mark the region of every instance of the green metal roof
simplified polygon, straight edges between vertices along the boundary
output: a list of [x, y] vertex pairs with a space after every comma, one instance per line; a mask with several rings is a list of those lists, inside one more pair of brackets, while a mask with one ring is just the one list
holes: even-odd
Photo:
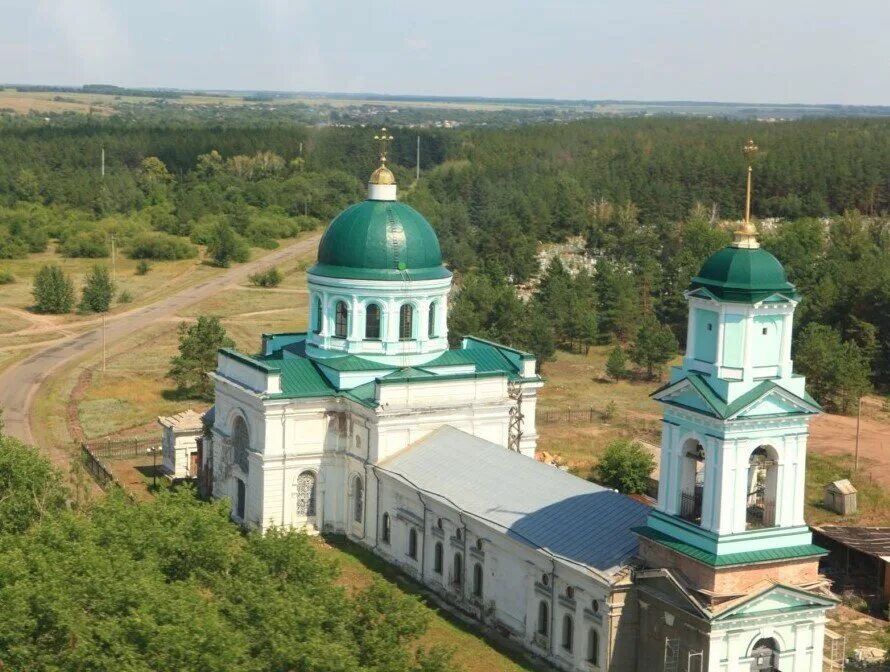
[[321, 358], [314, 360], [318, 365], [326, 367], [336, 371], [343, 372], [372, 371], [387, 371], [397, 369], [395, 365], [373, 361], [365, 358], [350, 354], [331, 358]]
[[[649, 397], [653, 397], [687, 380], [690, 385], [706, 403], [712, 411], [712, 415], [721, 419], [731, 418], [745, 408], [751, 405], [774, 389], [781, 389], [782, 393], [798, 401], [815, 408], [814, 412], [821, 410], [821, 406], [806, 392], [802, 398], [770, 380], [763, 381], [728, 404], [709, 384], [705, 376], [695, 373], [690, 373], [684, 378], [662, 386], [653, 392]], [[679, 405], [669, 400], [659, 400], [666, 404]]]
[[737, 302], [752, 303], [764, 300], [777, 293], [796, 298], [795, 286], [788, 282], [784, 269], [778, 259], [762, 248], [751, 249], [729, 246], [720, 250], [707, 259], [696, 277], [692, 279], [690, 289], [704, 288], [711, 292], [717, 299]]
[[450, 277], [451, 273], [443, 266], [439, 242], [432, 227], [423, 216], [411, 207], [397, 201], [367, 200], [347, 208], [332, 221], [320, 241], [316, 265], [309, 269], [309, 273], [318, 276], [355, 279], [400, 281], [437, 279]]
[[828, 551], [813, 544], [809, 544], [753, 551], [719, 555], [706, 551], [649, 527], [634, 527], [632, 531], [693, 559], [713, 567], [720, 567], [786, 560], [827, 555]]

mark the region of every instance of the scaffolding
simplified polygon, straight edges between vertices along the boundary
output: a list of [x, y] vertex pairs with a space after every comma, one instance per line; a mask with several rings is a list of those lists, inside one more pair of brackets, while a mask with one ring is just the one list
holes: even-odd
[[523, 433], [522, 429], [523, 425], [524, 417], [522, 410], [523, 391], [521, 383], [514, 381], [508, 381], [508, 397], [516, 402], [509, 410], [508, 445], [508, 449], [520, 452], [520, 444]]
[[843, 672], [845, 664], [845, 656], [846, 636], [825, 628], [823, 662], [823, 668], [824, 672]]
[[679, 665], [680, 643], [679, 638], [675, 638], [665, 637], [664, 661], [663, 672], [679, 672]]

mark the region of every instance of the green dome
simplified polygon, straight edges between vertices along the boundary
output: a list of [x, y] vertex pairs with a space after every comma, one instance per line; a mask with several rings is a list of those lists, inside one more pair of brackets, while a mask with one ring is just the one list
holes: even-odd
[[719, 299], [738, 302], [757, 302], [777, 293], [792, 297], [796, 296], [795, 288], [787, 279], [784, 269], [778, 259], [764, 249], [758, 248], [751, 249], [728, 246], [715, 253], [704, 263], [697, 276], [692, 279], [690, 289], [705, 288]]
[[451, 273], [442, 264], [441, 250], [436, 234], [425, 218], [411, 207], [397, 201], [367, 200], [347, 208], [332, 221], [320, 241], [316, 265], [309, 269], [310, 274], [327, 277], [372, 280], [425, 280], [451, 277]]

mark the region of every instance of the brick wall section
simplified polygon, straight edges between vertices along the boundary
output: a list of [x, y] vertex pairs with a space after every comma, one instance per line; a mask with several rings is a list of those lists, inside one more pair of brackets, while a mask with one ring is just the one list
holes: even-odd
[[696, 561], [683, 554], [667, 548], [645, 537], [640, 537], [639, 555], [649, 567], [673, 569], [679, 572], [697, 589], [702, 589], [721, 595], [729, 595], [745, 593], [754, 586], [766, 580], [792, 585], [806, 585], [819, 581], [818, 558], [800, 559], [725, 568], [715, 568]]

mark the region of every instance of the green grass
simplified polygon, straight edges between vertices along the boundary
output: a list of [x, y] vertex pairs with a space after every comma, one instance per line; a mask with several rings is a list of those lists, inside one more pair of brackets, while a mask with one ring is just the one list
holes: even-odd
[[[868, 526], [890, 526], [890, 492], [868, 476], [855, 477], [853, 470], [853, 455], [822, 455], [810, 453], [807, 457], [806, 492], [805, 518], [810, 525], [829, 525], [834, 524]], [[823, 507], [825, 485], [834, 481], [847, 478], [851, 480], [857, 490], [858, 513], [844, 516], [833, 512]], [[860, 467], [863, 472], [866, 466], [861, 462]]]
[[336, 558], [341, 571], [340, 582], [349, 589], [359, 589], [369, 584], [374, 578], [381, 577], [404, 592], [419, 597], [428, 611], [430, 622], [429, 628], [419, 641], [420, 646], [444, 645], [454, 650], [454, 661], [460, 669], [469, 672], [532, 672], [552, 669], [536, 662], [518, 648], [487, 640], [472, 626], [439, 607], [429, 596], [422, 586], [365, 548], [337, 535], [317, 540], [319, 551]]

